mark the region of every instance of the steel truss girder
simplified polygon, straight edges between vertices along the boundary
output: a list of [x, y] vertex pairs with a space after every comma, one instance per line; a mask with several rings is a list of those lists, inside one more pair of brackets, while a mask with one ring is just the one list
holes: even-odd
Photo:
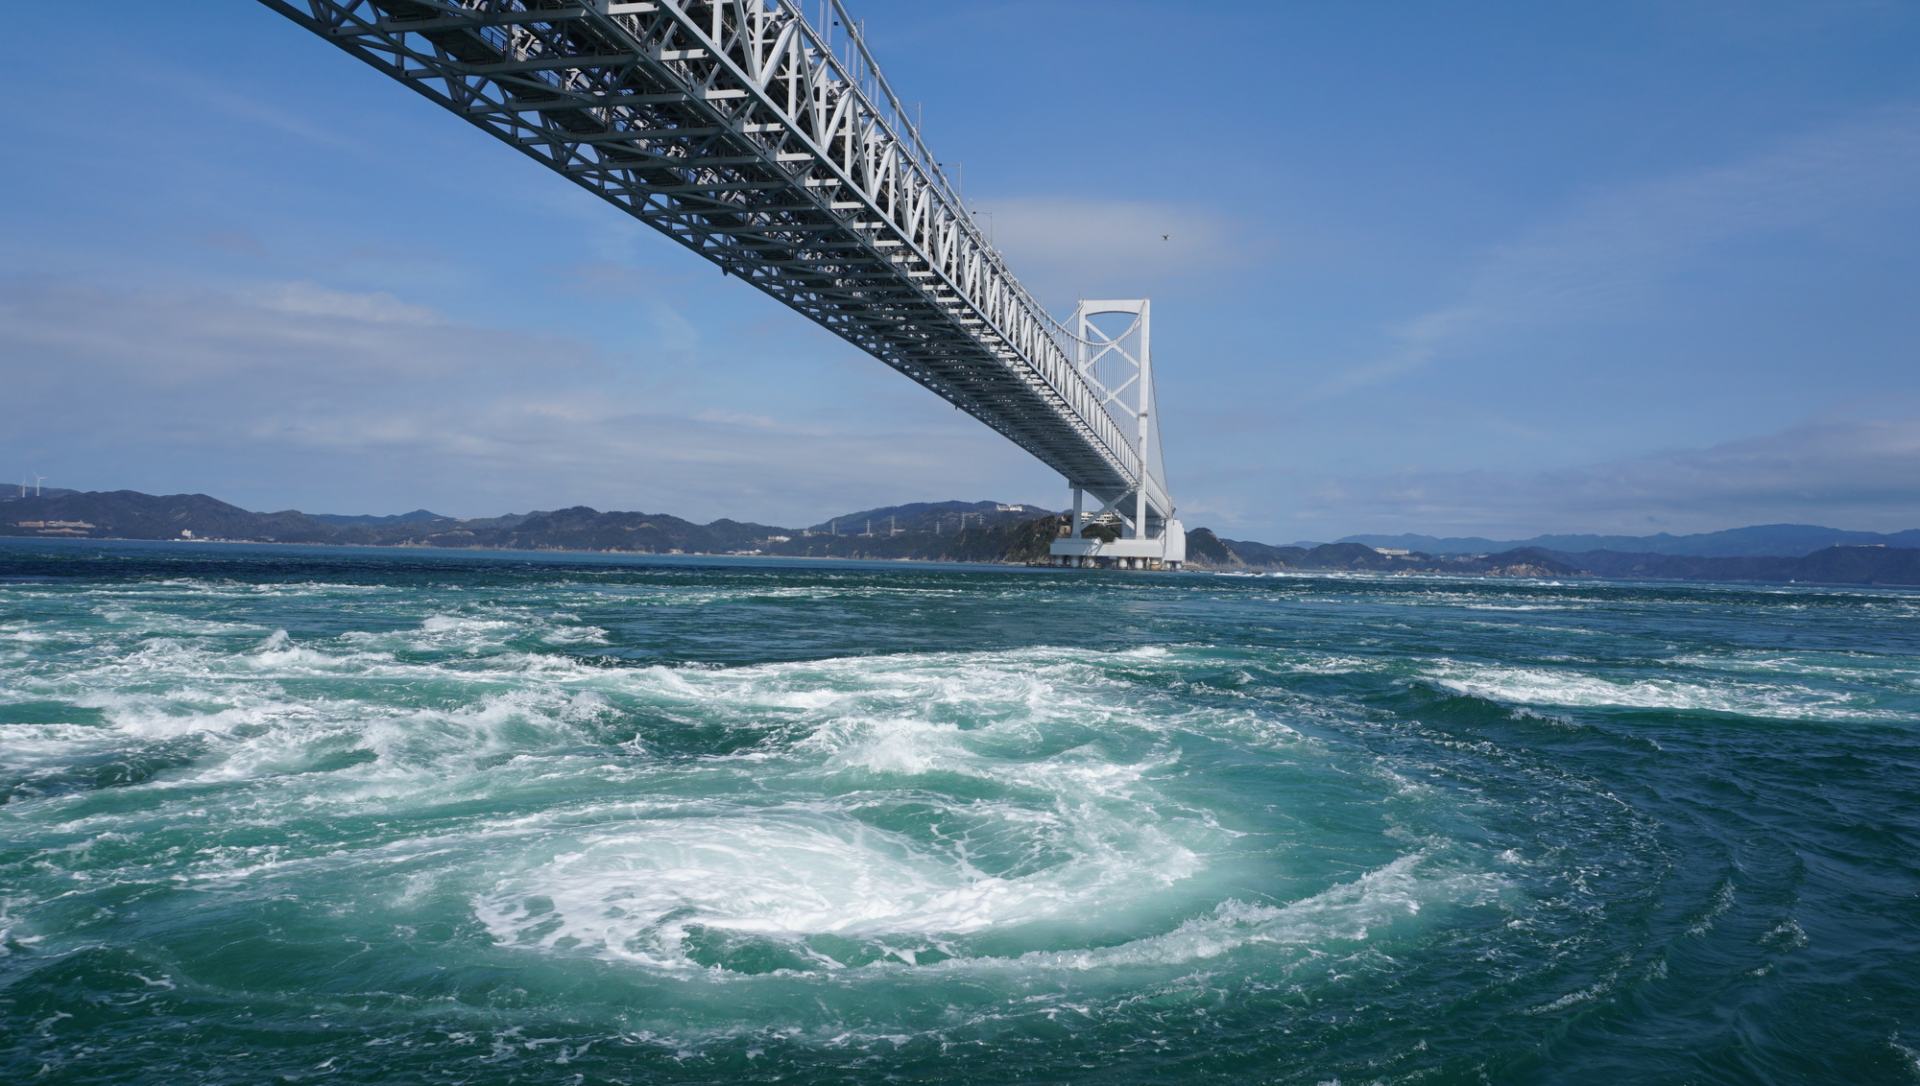
[[799, 311], [968, 412], [1103, 500], [1143, 489], [1156, 517], [1171, 517], [1172, 503], [1140, 445], [1107, 411], [1105, 391], [1074, 366], [1057, 328], [984, 238], [856, 36], [844, 62], [788, 0], [264, 0], [272, 8]]

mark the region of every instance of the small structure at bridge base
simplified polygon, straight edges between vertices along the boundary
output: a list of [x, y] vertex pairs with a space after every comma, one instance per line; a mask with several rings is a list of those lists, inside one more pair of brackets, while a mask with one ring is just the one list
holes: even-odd
[[1049, 565], [1066, 568], [1094, 568], [1165, 571], [1180, 570], [1186, 561], [1186, 542], [1184, 528], [1179, 520], [1165, 522], [1160, 533], [1152, 538], [1124, 538], [1108, 541], [1097, 538], [1072, 537], [1056, 539], [1049, 547]]

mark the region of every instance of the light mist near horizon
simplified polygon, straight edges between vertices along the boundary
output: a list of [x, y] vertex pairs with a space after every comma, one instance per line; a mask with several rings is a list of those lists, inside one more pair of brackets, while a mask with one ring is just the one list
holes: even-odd
[[[1082, 296], [1150, 296], [1168, 470], [1187, 525], [1273, 542], [1375, 531], [1521, 538], [1544, 532], [1682, 533], [1784, 521], [1888, 532], [1920, 525], [1920, 65], [1920, 7], [1864, 4], [1638, 4], [1586, 11], [1518, 6], [1398, 12], [1222, 3], [1185, 16], [1198, 47], [1165, 50], [1164, 5], [1023, 3], [1012, 35], [1007, 3], [939, 7], [875, 0], [855, 6], [876, 54], [1024, 283], [1058, 314]], [[114, 81], [71, 79], [69, 52], [28, 48], [9, 67], [0, 127], [17, 153], [0, 182], [0, 483], [27, 472], [63, 488], [204, 492], [254, 509], [476, 515], [578, 504], [799, 525], [857, 508], [954, 497], [1064, 506], [1066, 484], [1011, 444], [875, 361], [256, 5], [207, 21], [135, 4], [17, 12], [14, 30], [30, 42], [87, 41]]]

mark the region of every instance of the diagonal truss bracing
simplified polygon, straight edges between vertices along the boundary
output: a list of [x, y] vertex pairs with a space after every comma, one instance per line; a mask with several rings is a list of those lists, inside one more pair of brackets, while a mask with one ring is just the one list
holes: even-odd
[[1060, 329], [1015, 279], [975, 225], [846, 18], [845, 56], [787, 0], [261, 0], [274, 9], [816, 321], [1005, 435], [1074, 483], [1107, 500], [1139, 488], [1156, 517], [1171, 517], [1172, 501], [1137, 436], [1116, 423], [1103, 401], [1108, 393], [1074, 365]]

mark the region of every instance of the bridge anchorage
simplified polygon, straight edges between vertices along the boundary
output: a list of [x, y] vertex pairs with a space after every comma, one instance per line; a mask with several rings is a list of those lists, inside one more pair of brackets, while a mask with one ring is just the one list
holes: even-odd
[[[1068, 479], [1075, 509], [1069, 535], [1052, 543], [1050, 559], [1061, 565], [1162, 569], [1184, 564], [1185, 542], [1163, 471], [1144, 301], [1082, 302], [1070, 329], [1052, 318], [1019, 283], [965, 206], [838, 0], [826, 0], [824, 26], [809, 24], [796, 0], [260, 0], [263, 4], [811, 319], [993, 428]], [[415, 200], [433, 201], [439, 179], [416, 190]]]

